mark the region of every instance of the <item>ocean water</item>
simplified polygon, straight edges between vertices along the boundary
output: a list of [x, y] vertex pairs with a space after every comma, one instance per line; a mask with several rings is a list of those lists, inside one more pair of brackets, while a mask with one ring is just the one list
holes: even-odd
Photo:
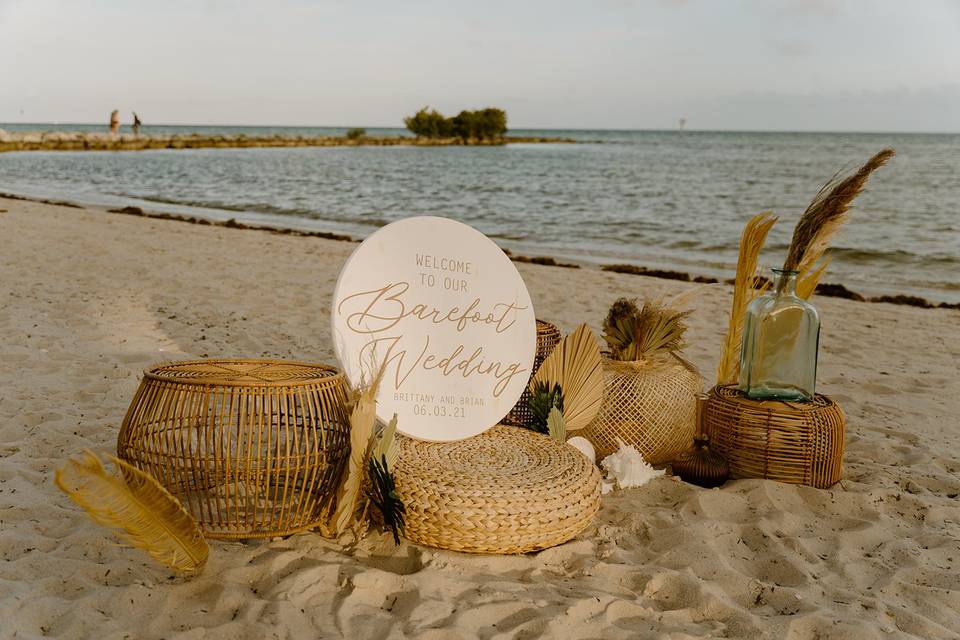
[[[770, 237], [762, 262], [769, 267], [782, 262], [795, 221], [824, 182], [839, 170], [853, 168], [886, 145], [895, 147], [899, 155], [871, 179], [867, 191], [857, 201], [852, 220], [832, 249], [833, 262], [824, 281], [838, 282], [864, 294], [914, 294], [936, 301], [960, 302], [960, 134], [763, 133], [672, 131], [548, 131], [516, 130], [516, 134], [564, 136], [581, 141], [575, 145], [509, 145], [502, 147], [385, 147], [262, 149], [216, 149], [127, 152], [37, 152], [0, 154], [0, 191], [110, 205], [137, 205], [144, 208], [351, 234], [361, 237], [387, 222], [411, 215], [445, 215], [471, 224], [513, 251], [527, 255], [546, 255], [589, 263], [630, 263], [723, 278], [732, 277], [741, 227], [755, 213], [770, 209], [781, 217]], [[144, 132], [342, 135], [347, 128], [223, 127], [147, 127]], [[0, 125], [6, 130], [83, 129], [78, 125]], [[368, 129], [371, 135], [402, 135], [402, 129]]]

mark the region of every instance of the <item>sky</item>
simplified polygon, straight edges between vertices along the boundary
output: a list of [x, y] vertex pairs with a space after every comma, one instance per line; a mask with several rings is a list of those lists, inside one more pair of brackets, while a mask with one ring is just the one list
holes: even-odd
[[125, 123], [134, 109], [147, 124], [245, 124], [357, 126], [402, 126], [402, 118], [427, 105], [446, 113], [489, 106], [505, 108], [512, 128], [673, 129], [683, 117], [690, 129], [960, 132], [960, 0], [740, 0], [448, 1], [169, 0], [0, 0], [0, 122], [107, 122], [111, 109], [120, 109]]

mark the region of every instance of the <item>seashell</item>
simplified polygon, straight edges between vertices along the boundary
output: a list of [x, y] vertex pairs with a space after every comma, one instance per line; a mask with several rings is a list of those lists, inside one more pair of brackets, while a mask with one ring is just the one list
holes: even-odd
[[592, 463], [596, 464], [596, 452], [591, 442], [582, 436], [574, 436], [567, 440], [567, 444], [577, 449]]
[[619, 450], [604, 458], [600, 465], [607, 471], [608, 480], [613, 480], [620, 489], [642, 486], [654, 478], [664, 475], [665, 471], [655, 469], [648, 463], [644, 459], [638, 450], [632, 445], [627, 445], [619, 440]]

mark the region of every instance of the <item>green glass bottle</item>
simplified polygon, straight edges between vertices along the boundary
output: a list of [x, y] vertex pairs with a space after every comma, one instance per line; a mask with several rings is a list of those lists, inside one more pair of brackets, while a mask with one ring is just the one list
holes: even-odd
[[739, 388], [748, 398], [762, 400], [807, 401], [814, 398], [820, 325], [818, 312], [811, 304], [796, 295], [797, 272], [773, 269], [774, 279], [769, 291], [749, 304], [745, 315], [739, 381]]

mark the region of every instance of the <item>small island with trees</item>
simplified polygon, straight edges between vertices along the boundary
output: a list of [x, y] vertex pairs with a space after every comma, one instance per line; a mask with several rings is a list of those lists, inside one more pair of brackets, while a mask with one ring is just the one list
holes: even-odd
[[455, 116], [448, 117], [429, 107], [425, 107], [413, 115], [405, 118], [403, 123], [414, 136], [368, 136], [366, 130], [361, 128], [350, 128], [341, 136], [308, 136], [277, 134], [254, 136], [242, 134], [171, 134], [47, 131], [6, 132], [0, 128], [0, 152], [13, 151], [68, 151], [75, 150], [98, 151], [112, 151], [162, 149], [278, 147], [381, 146], [494, 146], [515, 143], [573, 143], [571, 139], [557, 137], [515, 136], [507, 135], [507, 114], [503, 109], [492, 107], [475, 110], [464, 110]]

